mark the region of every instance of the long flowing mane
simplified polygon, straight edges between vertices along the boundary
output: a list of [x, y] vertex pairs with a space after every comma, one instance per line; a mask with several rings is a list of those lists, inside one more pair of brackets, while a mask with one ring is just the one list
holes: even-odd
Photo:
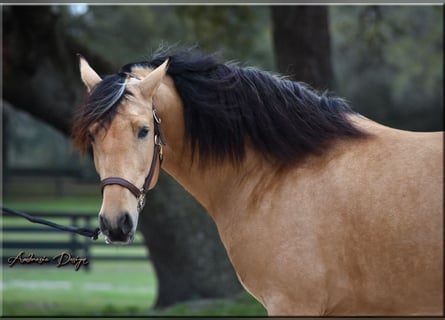
[[334, 141], [339, 138], [358, 138], [366, 135], [349, 121], [347, 115], [353, 111], [342, 98], [317, 94], [303, 84], [285, 79], [267, 72], [248, 67], [244, 68], [234, 64], [220, 62], [217, 54], [205, 54], [193, 47], [174, 51], [156, 52], [149, 61], [128, 64], [123, 67], [120, 73], [107, 77], [94, 88], [76, 118], [73, 132], [74, 142], [81, 147], [85, 144], [85, 122], [109, 123], [120, 101], [128, 92], [124, 89], [126, 73], [135, 68], [156, 68], [168, 57], [172, 58], [167, 72], [173, 79], [184, 106], [185, 137], [190, 140], [193, 152], [198, 151], [200, 162], [217, 161], [228, 159], [238, 164], [244, 157], [247, 142], [267, 158], [279, 165], [292, 165], [309, 154], [321, 154]]

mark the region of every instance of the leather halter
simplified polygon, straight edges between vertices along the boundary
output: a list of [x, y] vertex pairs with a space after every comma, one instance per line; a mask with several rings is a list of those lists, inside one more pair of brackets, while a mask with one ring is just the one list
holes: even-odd
[[126, 179], [118, 177], [109, 177], [101, 180], [101, 187], [102, 195], [104, 190], [105, 186], [114, 184], [119, 185], [127, 189], [137, 198], [138, 202], [137, 208], [139, 213], [143, 209], [147, 192], [151, 189], [150, 185], [152, 181], [156, 170], [157, 164], [159, 158], [159, 164], [162, 165], [163, 157], [163, 145], [166, 145], [165, 138], [160, 127], [161, 119], [157, 115], [155, 109], [153, 109], [154, 127], [154, 150], [151, 165], [147, 176], [142, 187], [140, 189]]

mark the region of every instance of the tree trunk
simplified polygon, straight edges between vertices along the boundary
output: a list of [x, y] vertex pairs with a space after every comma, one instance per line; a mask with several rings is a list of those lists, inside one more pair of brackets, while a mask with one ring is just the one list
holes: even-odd
[[80, 79], [78, 68], [78, 60], [76, 53], [83, 52], [99, 71], [111, 71], [111, 64], [97, 56], [92, 54], [83, 46], [63, 33], [63, 26], [59, 14], [49, 6], [3, 6], [3, 98], [15, 106], [43, 120], [65, 134], [70, 134], [71, 122], [74, 111], [81, 103], [84, 89]]
[[279, 72], [289, 76], [294, 80], [305, 82], [315, 89], [324, 90], [331, 88], [333, 79], [333, 73], [331, 61], [331, 56], [328, 15], [328, 8], [324, 6], [271, 6], [273, 29], [273, 36], [276, 60], [277, 65]]
[[[82, 101], [82, 97], [86, 91], [80, 79], [76, 52], [83, 53], [90, 63], [100, 74], [112, 72], [114, 68], [106, 60], [92, 54], [74, 39], [64, 34], [63, 22], [54, 7], [44, 6], [3, 6], [4, 33], [3, 38], [3, 87], [4, 99], [16, 107], [32, 114], [58, 129], [65, 134], [70, 134], [72, 116], [74, 111]], [[147, 207], [141, 215], [139, 227], [145, 238], [158, 278], [158, 297], [157, 306], [167, 306], [176, 302], [202, 297], [225, 297], [241, 291], [241, 287], [226, 254], [212, 220], [190, 195], [171, 178], [163, 174], [156, 189], [149, 196]]]

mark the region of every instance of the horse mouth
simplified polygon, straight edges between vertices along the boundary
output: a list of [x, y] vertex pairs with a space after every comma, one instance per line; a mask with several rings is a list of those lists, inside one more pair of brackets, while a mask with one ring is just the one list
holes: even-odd
[[127, 245], [131, 244], [134, 240], [135, 234], [136, 233], [132, 232], [125, 237], [115, 237], [112, 235], [105, 236], [105, 242], [106, 244], [117, 245]]

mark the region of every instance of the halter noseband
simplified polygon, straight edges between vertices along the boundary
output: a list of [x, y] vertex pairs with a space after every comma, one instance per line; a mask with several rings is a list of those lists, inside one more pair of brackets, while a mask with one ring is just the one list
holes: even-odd
[[142, 187], [140, 189], [126, 179], [118, 177], [109, 177], [101, 180], [101, 187], [102, 195], [104, 190], [105, 186], [110, 185], [116, 184], [121, 186], [127, 189], [137, 198], [138, 202], [137, 208], [139, 213], [145, 205], [145, 200], [147, 192], [150, 190], [150, 184], [153, 179], [157, 164], [157, 160], [159, 159], [159, 163], [161, 166], [163, 159], [163, 145], [165, 145], [165, 139], [160, 126], [161, 120], [157, 115], [155, 109], [153, 109], [154, 127], [154, 150], [151, 165], [147, 176]]

